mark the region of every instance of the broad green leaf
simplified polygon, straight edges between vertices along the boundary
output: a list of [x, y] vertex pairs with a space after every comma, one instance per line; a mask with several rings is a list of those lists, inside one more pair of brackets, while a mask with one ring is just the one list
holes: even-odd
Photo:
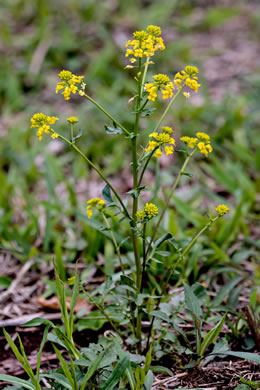
[[167, 374], [171, 376], [173, 376], [174, 375], [172, 371], [165, 367], [161, 366], [151, 366], [150, 368], [152, 372], [157, 373], [162, 373]]
[[145, 390], [151, 390], [153, 382], [153, 374], [151, 370], [150, 369], [146, 375], [144, 383], [144, 386]]
[[[217, 353], [213, 355], [219, 355], [232, 356], [247, 360], [254, 362], [260, 365], [260, 356], [259, 354], [240, 351], [226, 351], [222, 353]], [[209, 354], [212, 355], [214, 354]]]
[[56, 348], [54, 344], [52, 344], [55, 352], [60, 362], [64, 373], [70, 384], [73, 389], [74, 387], [74, 381], [72, 377], [71, 373], [68, 367], [68, 363], [64, 360], [60, 351]]
[[162, 320], [167, 322], [171, 322], [171, 320], [166, 313], [163, 312], [159, 310], [154, 310], [149, 313], [149, 314]]
[[29, 390], [34, 390], [35, 388], [33, 384], [27, 383], [29, 382], [22, 379], [8, 375], [2, 374], [0, 374], [0, 381], [4, 381], [15, 384], [16, 385], [22, 386], [22, 388], [31, 389]]
[[229, 280], [220, 290], [212, 302], [212, 307], [218, 306], [236, 285], [242, 280], [243, 280], [243, 277], [240, 276], [240, 277]]
[[164, 242], [172, 238], [172, 234], [168, 233], [166, 233], [157, 240], [155, 242], [153, 246], [153, 249], [157, 248]]
[[209, 331], [203, 340], [201, 344], [200, 351], [200, 356], [204, 356], [203, 355], [207, 347], [213, 343], [217, 338], [223, 327], [226, 316], [226, 312], [223, 317], [219, 323], [212, 329]]
[[184, 290], [185, 298], [185, 302], [189, 310], [195, 314], [198, 318], [202, 318], [202, 312], [201, 308], [200, 303], [197, 297], [193, 292], [191, 288], [185, 283], [184, 284]]
[[44, 346], [47, 339], [49, 327], [49, 325], [47, 325], [44, 330], [43, 336], [42, 339], [40, 346], [40, 348], [37, 355], [37, 359], [36, 374], [36, 379], [39, 384], [39, 374], [41, 358], [42, 351]]
[[108, 202], [109, 204], [112, 203], [113, 203], [113, 201], [110, 188], [108, 185], [109, 184], [106, 184], [102, 191], [102, 193], [104, 200]]
[[50, 374], [44, 374], [46, 373], [42, 374], [43, 377], [52, 379], [56, 382], [60, 384], [66, 388], [66, 389], [73, 390], [73, 389], [67, 379], [64, 375], [58, 373]]
[[95, 373], [100, 363], [104, 356], [105, 352], [105, 351], [99, 355], [96, 360], [91, 363], [85, 376], [84, 377], [80, 387], [80, 390], [84, 390], [86, 385], [88, 381]]
[[54, 328], [56, 327], [53, 322], [50, 321], [46, 319], [42, 318], [39, 317], [29, 321], [22, 325], [22, 327], [31, 327], [43, 325], [48, 325]]
[[120, 380], [120, 379], [129, 363], [129, 359], [126, 355], [123, 359], [121, 359], [108, 379], [105, 384], [101, 389], [102, 390], [114, 390], [116, 385]]
[[74, 321], [74, 310], [77, 303], [77, 301], [79, 294], [79, 275], [77, 270], [77, 266], [76, 265], [75, 274], [75, 279], [74, 283], [73, 292], [70, 304], [70, 308], [69, 321], [70, 338], [72, 338]]
[[[133, 372], [131, 367], [131, 363], [129, 362], [127, 367], [126, 368], [126, 374], [128, 378], [129, 383], [131, 388], [131, 390], [136, 390], [136, 383]], [[113, 339], [115, 348], [120, 359], [122, 359], [126, 356], [126, 352], [122, 349], [119, 342], [116, 337], [111, 336], [113, 337]]]

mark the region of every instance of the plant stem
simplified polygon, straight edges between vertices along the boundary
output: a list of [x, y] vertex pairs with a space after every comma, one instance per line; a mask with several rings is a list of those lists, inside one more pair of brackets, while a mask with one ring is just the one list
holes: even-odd
[[73, 133], [73, 124], [70, 124], [71, 132], [71, 142], [73, 143], [74, 134]]
[[110, 232], [112, 240], [114, 244], [116, 251], [117, 254], [119, 259], [121, 270], [123, 275], [125, 276], [124, 268], [121, 256], [120, 249], [114, 236], [113, 231], [109, 222], [104, 213], [102, 213], [104, 219], [107, 227]]
[[126, 216], [131, 220], [131, 218], [125, 206], [118, 193], [112, 185], [105, 177], [102, 173], [87, 157], [77, 146], [61, 135], [59, 133], [58, 136], [66, 142], [83, 157], [83, 158], [99, 175], [103, 180], [110, 188], [118, 200], [122, 207], [124, 211]]
[[98, 304], [94, 298], [92, 298], [90, 294], [82, 287], [84, 293], [92, 303], [92, 304], [96, 306], [101, 313], [105, 316], [107, 320], [110, 324], [111, 326], [114, 330], [120, 337], [125, 344], [124, 339], [121, 333], [115, 325], [109, 316], [103, 308]]
[[141, 294], [143, 289], [144, 283], [145, 270], [146, 262], [146, 232], [146, 228], [147, 224], [145, 223], [144, 222], [143, 229], [143, 260], [142, 269], [141, 286]]
[[144, 174], [151, 159], [155, 152], [159, 147], [160, 146], [156, 146], [150, 153], [145, 163], [140, 176], [139, 179], [137, 187], [139, 188], [141, 185]]
[[156, 225], [154, 230], [150, 241], [148, 247], [146, 251], [146, 256], [148, 255], [150, 248], [151, 250], [152, 243], [154, 239], [159, 227], [161, 222], [168, 207], [173, 194], [177, 187], [179, 183], [180, 179], [183, 174], [186, 167], [190, 159], [195, 152], [197, 148], [193, 148], [195, 149], [187, 156], [174, 184], [166, 202], [164, 208]]
[[[155, 309], [153, 310], [158, 310], [159, 307], [164, 294], [171, 278], [180, 262], [189, 251], [191, 248], [195, 243], [200, 236], [220, 217], [218, 216], [214, 217], [216, 218], [210, 219], [210, 220], [193, 238], [187, 246], [185, 247], [180, 255], [174, 265], [171, 269], [166, 281], [165, 282], [163, 286], [160, 294], [160, 298], [159, 298]], [[149, 349], [150, 339], [152, 332], [155, 317], [153, 316], [152, 320], [150, 325], [148, 338], [147, 341], [146, 350], [148, 350]]]
[[109, 118], [119, 127], [129, 136], [131, 135], [129, 131], [123, 126], [114, 118], [98, 103], [88, 95], [84, 93], [84, 95], [83, 96], [93, 103], [95, 105]]
[[[141, 58], [139, 58], [138, 75], [138, 95], [136, 103], [136, 116], [132, 141], [133, 178], [133, 188], [137, 190], [138, 184], [138, 175], [137, 152], [137, 141], [139, 122], [140, 114], [139, 110], [141, 101]], [[140, 256], [138, 248], [136, 232], [132, 228], [132, 238], [134, 250], [136, 270], [136, 283], [137, 291], [140, 291], [141, 283], [141, 267]], [[135, 196], [133, 200], [133, 208], [132, 212], [133, 228], [136, 229], [136, 214], [138, 207], [138, 196]]]
[[160, 126], [164, 119], [171, 107], [174, 102], [179, 94], [180, 94], [183, 89], [185, 85], [185, 83], [177, 92], [172, 99], [166, 108], [164, 112], [154, 129], [153, 132], [156, 132]]

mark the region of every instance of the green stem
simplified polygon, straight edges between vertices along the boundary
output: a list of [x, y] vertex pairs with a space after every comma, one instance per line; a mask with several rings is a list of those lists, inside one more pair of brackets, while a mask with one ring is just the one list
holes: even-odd
[[[126, 216], [131, 220], [131, 218], [125, 206], [118, 193], [112, 185], [105, 177], [102, 173], [87, 157], [77, 146], [61, 135], [59, 133], [58, 136], [66, 142], [83, 157], [83, 158], [99, 175], [103, 180], [110, 188], [118, 200], [122, 207], [124, 211]], [[53, 132], [55, 131], [51, 129]]]
[[137, 187], [139, 188], [141, 185], [143, 177], [149, 163], [155, 152], [159, 147], [160, 146], [156, 146], [150, 153], [145, 163], [140, 176], [139, 179]]
[[73, 124], [70, 125], [71, 131], [71, 142], [73, 143], [74, 134], [73, 133]]
[[169, 111], [174, 102], [178, 96], [182, 91], [185, 85], [185, 83], [177, 92], [172, 99], [166, 108], [164, 112], [154, 129], [153, 132], [156, 132], [159, 128], [165, 117]]
[[141, 294], [144, 286], [145, 266], [146, 268], [146, 228], [147, 224], [145, 223], [144, 222], [143, 229], [143, 259], [142, 270], [141, 287]]
[[[171, 269], [166, 281], [163, 286], [160, 294], [160, 298], [159, 298], [155, 309], [153, 310], [158, 310], [162, 299], [170, 280], [176, 269], [179, 264], [184, 257], [202, 234], [220, 217], [218, 216], [214, 217], [216, 218], [210, 219], [210, 220], [193, 238], [190, 242], [184, 249]], [[146, 349], [147, 350], [149, 349], [150, 339], [152, 332], [153, 325], [155, 317], [153, 317], [150, 326], [149, 330], [149, 334], [147, 342]]]
[[92, 298], [90, 294], [82, 287], [84, 294], [86, 295], [93, 305], [95, 305], [101, 313], [105, 316], [107, 320], [110, 324], [111, 326], [114, 330], [120, 337], [123, 341], [124, 343], [124, 339], [121, 333], [115, 325], [109, 316], [103, 308], [98, 304], [94, 298]]
[[118, 256], [122, 273], [125, 276], [124, 268], [121, 256], [120, 249], [118, 245], [112, 230], [111, 225], [110, 225], [108, 220], [104, 214], [103, 212], [102, 214], [104, 219], [107, 227], [110, 232], [112, 240], [114, 244], [116, 252]]
[[151, 250], [152, 243], [154, 239], [159, 227], [161, 222], [168, 207], [173, 194], [177, 187], [179, 183], [181, 177], [185, 171], [185, 169], [190, 159], [193, 155], [195, 152], [197, 148], [195, 148], [187, 157], [185, 160], [183, 165], [179, 173], [166, 202], [163, 210], [157, 223], [153, 232], [153, 234], [149, 243], [148, 247], [146, 251], [146, 256], [148, 255], [150, 248]]
[[93, 99], [88, 95], [84, 93], [84, 95], [83, 96], [93, 103], [95, 105], [109, 118], [119, 127], [129, 136], [132, 134], [123, 126], [114, 118], [99, 104]]

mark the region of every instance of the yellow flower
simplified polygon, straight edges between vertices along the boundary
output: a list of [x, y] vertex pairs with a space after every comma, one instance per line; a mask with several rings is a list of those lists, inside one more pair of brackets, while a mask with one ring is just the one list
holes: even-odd
[[64, 90], [62, 93], [64, 97], [65, 100], [69, 100], [70, 98], [71, 93], [75, 94], [78, 90], [78, 87], [74, 84], [78, 84], [82, 83], [84, 76], [77, 76], [73, 74], [69, 71], [63, 70], [58, 75], [61, 80], [62, 81], [58, 83], [56, 87], [56, 92], [57, 94], [60, 90]]
[[201, 153], [205, 155], [207, 157], [209, 152], [213, 152], [211, 151], [213, 150], [210, 144], [206, 144], [203, 142], [199, 142], [198, 145], [197, 145]]
[[197, 132], [196, 135], [197, 138], [193, 137], [189, 137], [185, 136], [180, 138], [181, 141], [188, 145], [188, 147], [193, 149], [196, 145], [198, 147], [199, 151], [207, 157], [208, 155], [209, 152], [210, 154], [213, 150], [212, 147], [210, 143], [210, 136], [207, 134], [203, 132]]
[[202, 141], [206, 143], [210, 143], [210, 136], [207, 134], [203, 132], [197, 132], [196, 135], [197, 138]]
[[188, 145], [188, 147], [193, 149], [197, 144], [198, 140], [198, 139], [193, 137], [184, 136], [180, 138], [181, 141]]
[[71, 276], [73, 277], [68, 278], [68, 285], [73, 286], [75, 283], [75, 276]]
[[163, 40], [160, 36], [161, 35], [161, 31], [160, 27], [151, 25], [147, 27], [147, 31], [141, 30], [143, 31], [137, 31], [133, 33], [133, 39], [128, 41], [126, 44], [126, 57], [131, 57], [130, 60], [132, 64], [136, 61], [136, 57], [140, 58], [145, 57], [150, 57], [154, 55], [156, 51], [160, 50], [164, 50], [165, 48]]
[[51, 137], [53, 138], [53, 139], [58, 137], [58, 134], [53, 131], [50, 127], [49, 125], [51, 125], [55, 123], [59, 118], [52, 116], [46, 116], [45, 114], [41, 113], [37, 113], [32, 116], [31, 121], [31, 128], [37, 128], [38, 130], [36, 134], [41, 141], [44, 133], [48, 134], [52, 133]]
[[223, 204], [219, 204], [221, 205], [218, 205], [215, 209], [217, 213], [220, 217], [227, 213], [228, 213], [229, 209], [226, 205]]
[[[199, 72], [197, 67], [193, 66], [186, 66], [184, 71], [177, 72], [174, 78], [174, 83], [177, 87], [178, 89], [185, 85], [189, 86], [188, 87], [196, 92], [198, 92], [198, 87], [199, 89], [200, 85], [198, 82], [198, 78], [197, 76]], [[190, 94], [186, 92], [183, 92], [183, 94], [186, 98], [190, 98]]]
[[101, 199], [97, 197], [98, 198], [93, 198], [88, 201], [87, 200], [87, 205], [88, 205], [86, 209], [87, 211], [88, 218], [90, 219], [93, 213], [93, 208], [95, 208], [100, 211], [105, 207], [105, 202]]
[[170, 98], [168, 97], [173, 97], [173, 90], [175, 89], [173, 84], [168, 76], [164, 74], [158, 74], [153, 76], [154, 82], [155, 83], [147, 83], [145, 84], [145, 88], [148, 93], [148, 100], [150, 100], [154, 101], [157, 96], [157, 91], [160, 90], [162, 94], [162, 98], [165, 99]]
[[78, 123], [79, 121], [77, 117], [72, 116], [66, 119], [68, 123], [73, 125], [74, 124]]
[[146, 222], [154, 217], [158, 215], [158, 208], [152, 203], [146, 203], [146, 204], [143, 210], [139, 211], [136, 213], [136, 217], [138, 222]]
[[173, 153], [175, 144], [175, 139], [170, 136], [170, 135], [173, 131], [171, 127], [166, 126], [161, 128], [164, 130], [160, 133], [156, 132], [151, 133], [149, 136], [153, 140], [150, 140], [148, 146], [145, 150], [146, 152], [150, 152], [156, 150], [153, 155], [158, 158], [162, 157], [162, 152], [161, 148], [163, 147], [165, 152], [167, 156]]

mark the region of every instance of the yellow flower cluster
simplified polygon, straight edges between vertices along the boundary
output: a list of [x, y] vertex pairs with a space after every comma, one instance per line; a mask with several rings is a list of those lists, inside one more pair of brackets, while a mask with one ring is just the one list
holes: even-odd
[[32, 116], [31, 121], [31, 128], [38, 128], [38, 130], [36, 134], [41, 142], [43, 135], [43, 133], [49, 134], [52, 133], [51, 138], [55, 139], [56, 138], [58, 137], [58, 134], [53, 131], [50, 127], [50, 125], [54, 124], [59, 118], [52, 116], [46, 116], [45, 114], [41, 113], [37, 113]]
[[180, 140], [186, 144], [187, 144], [188, 147], [193, 149], [196, 145], [198, 147], [199, 151], [207, 157], [209, 152], [211, 153], [213, 149], [210, 143], [210, 136], [207, 134], [203, 132], [197, 132], [196, 135], [197, 138], [193, 137], [189, 137], [185, 136], [180, 138]]
[[227, 212], [228, 214], [229, 209], [226, 205], [222, 204], [221, 204], [219, 205], [215, 208], [215, 209], [217, 213], [220, 217], [226, 214]]
[[[193, 90], [197, 93], [200, 86], [198, 82], [198, 78], [197, 76], [199, 72], [196, 66], [186, 66], [185, 69], [180, 72], [177, 73], [174, 78], [174, 83], [177, 87], [178, 89], [182, 87], [184, 85], [188, 86], [191, 90]], [[186, 92], [183, 92], [183, 94], [186, 98], [190, 98], [190, 94]]]
[[104, 208], [105, 204], [105, 202], [101, 199], [97, 197], [98, 198], [93, 198], [88, 201], [87, 204], [88, 205], [86, 209], [87, 211], [88, 218], [92, 218], [91, 217], [93, 213], [93, 208], [97, 208], [100, 211]]
[[154, 82], [155, 83], [147, 83], [145, 84], [145, 88], [148, 93], [148, 100], [150, 100], [155, 101], [157, 94], [158, 90], [160, 90], [162, 94], [162, 98], [165, 99], [170, 98], [168, 97], [173, 97], [173, 90], [175, 89], [173, 84], [168, 76], [164, 74], [158, 74], [153, 76]]
[[143, 210], [137, 212], [136, 215], [137, 221], [140, 222], [144, 221], [144, 222], [153, 218], [153, 217], [158, 215], [158, 210], [157, 206], [156, 206], [152, 203], [146, 203], [146, 204]]
[[56, 89], [56, 93], [57, 93], [61, 90], [65, 90], [62, 93], [64, 96], [65, 101], [70, 99], [70, 95], [71, 93], [75, 94], [78, 90], [78, 87], [74, 84], [78, 84], [81, 83], [84, 77], [85, 76], [77, 76], [71, 73], [70, 71], [63, 70], [58, 74], [59, 78], [63, 81], [57, 83]]
[[137, 31], [133, 33], [133, 40], [129, 40], [126, 44], [126, 57], [131, 57], [130, 59], [131, 63], [136, 62], [136, 58], [149, 57], [153, 56], [157, 50], [165, 50], [165, 46], [161, 35], [161, 27], [151, 25], [147, 27], [146, 31], [142, 30], [143, 31]]
[[150, 152], [157, 148], [154, 154], [155, 157], [159, 158], [162, 156], [162, 152], [161, 147], [163, 147], [165, 152], [167, 156], [173, 153], [174, 149], [173, 146], [175, 146], [175, 139], [171, 137], [171, 133], [173, 132], [172, 128], [165, 126], [166, 127], [162, 127], [162, 132], [158, 133], [159, 132], [154, 132], [149, 135], [149, 137], [153, 139], [149, 141], [148, 147], [144, 150], [147, 152]]
[[68, 123], [72, 125], [78, 123], [79, 121], [77, 117], [72, 116], [66, 119]]

